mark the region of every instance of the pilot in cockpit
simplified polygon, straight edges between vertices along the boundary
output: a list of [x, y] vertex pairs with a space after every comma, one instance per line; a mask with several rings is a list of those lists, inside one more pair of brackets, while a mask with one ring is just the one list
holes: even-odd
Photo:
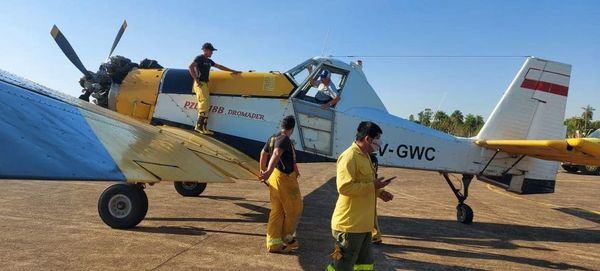
[[[331, 73], [327, 70], [323, 70], [318, 77], [311, 80], [311, 85], [319, 89], [314, 98], [321, 106], [324, 109], [335, 106], [341, 98], [339, 95], [339, 92], [335, 85], [331, 80]], [[310, 73], [312, 68], [308, 67]]]

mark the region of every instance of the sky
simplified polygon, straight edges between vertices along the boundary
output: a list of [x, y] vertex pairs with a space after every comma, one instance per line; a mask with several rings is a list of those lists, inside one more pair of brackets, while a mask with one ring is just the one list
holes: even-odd
[[[600, 1], [570, 0], [435, 1], [431, 0], [397, 1], [125, 1], [30, 1], [2, 0], [0, 4], [0, 34], [0, 68], [73, 96], [79, 96], [81, 88], [77, 85], [81, 74], [66, 58], [50, 36], [52, 25], [56, 24], [67, 38], [87, 68], [94, 71], [107, 56], [115, 36], [124, 18], [129, 25], [115, 52], [138, 62], [145, 58], [156, 59], [161, 65], [171, 68], [186, 68], [200, 50], [202, 44], [209, 40], [218, 49], [212, 57], [215, 62], [237, 70], [284, 71], [311, 57], [325, 55], [399, 56], [442, 55], [535, 56], [573, 65], [566, 117], [581, 115], [581, 108], [589, 104], [600, 111]], [[450, 112], [457, 109], [465, 113], [488, 116], [525, 60], [521, 57], [467, 58], [434, 58], [360, 57], [340, 59], [347, 62], [362, 59], [367, 78], [391, 113], [404, 118], [428, 108]]]

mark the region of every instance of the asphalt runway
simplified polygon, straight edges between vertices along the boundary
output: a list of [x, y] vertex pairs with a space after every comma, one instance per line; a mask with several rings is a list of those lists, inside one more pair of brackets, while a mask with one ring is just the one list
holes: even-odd
[[[150, 206], [146, 218], [138, 227], [128, 230], [114, 230], [105, 225], [97, 215], [97, 200], [102, 191], [112, 183], [105, 182], [82, 182], [0, 181], [0, 269], [5, 270], [324, 270], [329, 261], [333, 246], [330, 230], [330, 218], [337, 196], [334, 179], [335, 163], [301, 164], [300, 186], [304, 197], [304, 212], [297, 232], [301, 247], [297, 253], [289, 255], [268, 254], [265, 247], [265, 229], [269, 210], [268, 191], [264, 185], [257, 182], [239, 181], [234, 184], [210, 184], [199, 198], [186, 198], [179, 196], [171, 183], [162, 183], [146, 189]], [[476, 214], [473, 225], [463, 225], [456, 221], [456, 199], [441, 176], [437, 173], [400, 169], [380, 168], [380, 176], [399, 176], [387, 188], [396, 198], [388, 203], [378, 202], [378, 209], [384, 244], [374, 247], [377, 270], [600, 270], [600, 177], [560, 173], [555, 193], [542, 195], [517, 195], [479, 181], [472, 182], [468, 202]]]

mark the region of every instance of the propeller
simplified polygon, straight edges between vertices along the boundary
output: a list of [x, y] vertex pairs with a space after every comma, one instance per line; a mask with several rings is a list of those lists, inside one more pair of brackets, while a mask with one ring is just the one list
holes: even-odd
[[51, 31], [51, 35], [59, 47], [67, 57], [77, 68], [79, 70], [87, 77], [91, 77], [92, 76], [91, 72], [87, 70], [72, 47], [68, 41], [55, 24]]
[[130, 59], [120, 56], [111, 56], [122, 37], [127, 26], [126, 19], [122, 25], [116, 36], [106, 61], [101, 64], [97, 72], [92, 72], [87, 70], [74, 50], [66, 38], [61, 32], [55, 24], [51, 31], [51, 35], [59, 47], [76, 68], [84, 74], [79, 82], [83, 89], [83, 93], [79, 98], [88, 102], [90, 96], [96, 98], [95, 103], [100, 106], [104, 107], [108, 107], [108, 94], [112, 83], [116, 83], [120, 84], [127, 74], [133, 67], [137, 67], [137, 64], [131, 62]]
[[116, 36], [110, 51], [108, 56], [107, 58], [108, 60], [111, 56], [114, 50], [118, 44], [124, 32], [127, 27], [127, 23], [125, 19], [119, 31]]

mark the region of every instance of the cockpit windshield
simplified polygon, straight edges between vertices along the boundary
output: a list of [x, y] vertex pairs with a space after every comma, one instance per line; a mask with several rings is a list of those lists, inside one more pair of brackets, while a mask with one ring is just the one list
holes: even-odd
[[600, 129], [598, 129], [588, 135], [587, 137], [592, 138], [600, 138]]
[[310, 59], [306, 61], [305, 61], [288, 71], [287, 74], [295, 81], [296, 85], [299, 85], [303, 83], [308, 77], [313, 69], [317, 67], [318, 64], [316, 60]]

